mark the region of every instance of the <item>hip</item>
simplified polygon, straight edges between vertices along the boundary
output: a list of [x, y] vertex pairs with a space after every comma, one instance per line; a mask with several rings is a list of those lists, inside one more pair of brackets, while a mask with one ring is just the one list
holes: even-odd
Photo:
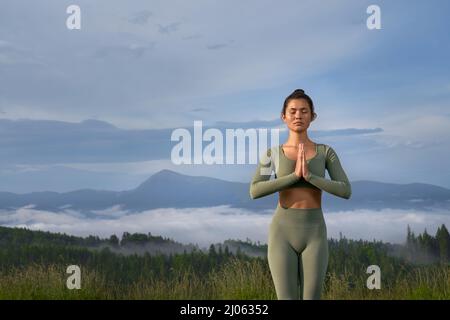
[[280, 224], [288, 226], [305, 227], [326, 227], [323, 213], [322, 208], [285, 208], [278, 203], [272, 221], [275, 221]]

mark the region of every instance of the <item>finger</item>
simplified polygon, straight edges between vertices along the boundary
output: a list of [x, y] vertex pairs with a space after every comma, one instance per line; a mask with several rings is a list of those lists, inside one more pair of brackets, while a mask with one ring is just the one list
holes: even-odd
[[303, 167], [303, 157], [302, 152], [303, 151], [299, 150], [299, 163], [302, 170]]
[[306, 161], [305, 152], [306, 151], [302, 150], [302, 169], [304, 169], [306, 165]]
[[303, 168], [303, 160], [304, 162], [303, 153], [303, 148], [301, 152], [300, 150], [300, 157], [302, 164], [302, 170]]

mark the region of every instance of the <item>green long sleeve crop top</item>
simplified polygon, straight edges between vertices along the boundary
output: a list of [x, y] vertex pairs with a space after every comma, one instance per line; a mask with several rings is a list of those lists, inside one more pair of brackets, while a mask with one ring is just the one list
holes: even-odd
[[[313, 158], [306, 160], [309, 172], [306, 178], [296, 176], [295, 171], [296, 160], [292, 160], [285, 155], [281, 145], [270, 148], [264, 153], [259, 161], [258, 165], [250, 186], [250, 198], [255, 199], [289, 188], [303, 187], [320, 189], [342, 198], [349, 199], [351, 195], [351, 185], [336, 153], [331, 146], [324, 144], [316, 144], [316, 153]], [[331, 179], [325, 179], [325, 169], [327, 170]], [[270, 179], [272, 172], [275, 172], [275, 179]]]

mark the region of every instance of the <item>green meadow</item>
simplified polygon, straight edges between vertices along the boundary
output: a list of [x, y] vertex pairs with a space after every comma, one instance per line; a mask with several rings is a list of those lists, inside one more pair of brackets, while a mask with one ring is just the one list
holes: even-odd
[[[143, 234], [126, 235], [121, 243], [114, 239], [83, 238], [24, 229], [0, 227], [0, 299], [233, 299], [250, 299], [277, 300], [268, 264], [264, 254], [268, 246], [245, 242], [228, 242], [225, 248], [211, 245], [209, 250], [196, 250], [165, 254], [131, 253], [132, 249], [153, 242], [170, 242], [170, 240]], [[417, 237], [409, 232], [406, 245], [392, 245], [388, 243], [350, 240], [345, 238], [329, 239], [330, 259], [322, 299], [450, 299], [450, 265], [447, 253], [440, 245], [445, 245], [439, 234], [435, 237], [429, 235]], [[380, 266], [381, 278], [381, 289], [368, 289], [366, 280], [372, 275], [366, 271], [369, 265]], [[68, 289], [66, 283], [71, 274], [66, 272], [69, 265], [80, 266], [80, 289]], [[238, 252], [231, 252], [227, 246], [240, 245]], [[421, 244], [424, 239], [431, 246], [427, 252]], [[263, 254], [255, 256], [258, 251]], [[440, 227], [439, 232], [445, 234]]]

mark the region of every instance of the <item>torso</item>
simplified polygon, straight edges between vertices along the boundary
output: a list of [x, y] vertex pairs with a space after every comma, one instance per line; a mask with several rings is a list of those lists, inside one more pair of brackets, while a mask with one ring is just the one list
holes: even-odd
[[[285, 208], [321, 208], [321, 202], [322, 190], [317, 188], [301, 187], [294, 187], [279, 191], [279, 204]], [[281, 145], [280, 149], [292, 164], [293, 168], [295, 168], [297, 153], [298, 148]], [[319, 158], [317, 153], [320, 151], [316, 148], [316, 144], [311, 144], [309, 145], [305, 145], [305, 157], [307, 161], [313, 160], [313, 161]]]

